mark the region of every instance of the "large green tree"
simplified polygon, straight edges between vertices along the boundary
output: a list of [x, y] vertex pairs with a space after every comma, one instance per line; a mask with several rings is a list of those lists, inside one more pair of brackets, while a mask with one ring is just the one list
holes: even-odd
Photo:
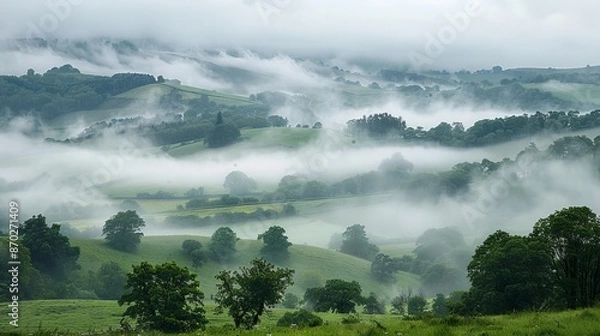
[[127, 275], [126, 289], [130, 290], [118, 300], [119, 305], [128, 304], [124, 315], [136, 319], [139, 326], [143, 329], [177, 333], [193, 331], [199, 329], [203, 329], [208, 322], [203, 307], [203, 294], [199, 288], [199, 283], [196, 279], [196, 275], [191, 273], [186, 267], [182, 268], [173, 262], [154, 266], [146, 262], [133, 266], [133, 271]]
[[235, 233], [231, 228], [227, 227], [220, 227], [214, 232], [208, 245], [208, 253], [210, 257], [214, 260], [222, 263], [231, 261], [234, 257], [237, 251], [236, 248], [236, 244], [239, 239]]
[[364, 299], [361, 295], [362, 290], [360, 284], [355, 281], [350, 282], [339, 279], [331, 279], [326, 281], [325, 287], [308, 288], [304, 296], [304, 301], [308, 303], [316, 312], [324, 312], [331, 311], [335, 313], [343, 313], [345, 314], [355, 312], [355, 306], [362, 303]]
[[370, 243], [366, 233], [364, 225], [356, 224], [347, 228], [342, 235], [343, 237], [342, 244], [340, 248], [340, 252], [352, 255], [369, 261], [373, 260], [379, 251], [379, 248], [375, 245]]
[[466, 296], [465, 302], [467, 309], [474, 313], [483, 314], [497, 314], [530, 309], [539, 309], [550, 296], [552, 289], [550, 267], [551, 263], [549, 250], [545, 244], [538, 239], [519, 236], [512, 236], [502, 231], [496, 231], [485, 240], [476, 250], [472, 260], [468, 267], [468, 274], [472, 285]]
[[134, 210], [120, 211], [115, 215], [105, 222], [102, 233], [110, 246], [118, 250], [128, 252], [132, 252], [136, 250], [141, 241], [143, 234], [141, 230], [145, 225], [144, 221]]
[[28, 248], [31, 254], [31, 261], [34, 267], [42, 272], [47, 274], [58, 280], [65, 280], [72, 271], [80, 268], [77, 263], [80, 253], [79, 247], [72, 247], [68, 238], [60, 233], [60, 225], [54, 223], [50, 228], [46, 223], [46, 218], [40, 214], [25, 221], [20, 231], [23, 245]]
[[552, 258], [552, 272], [555, 276], [556, 284], [561, 288], [568, 307], [572, 309], [579, 307], [589, 307], [595, 304], [600, 298], [600, 218], [588, 207], [568, 207], [556, 212], [545, 218], [540, 219], [534, 226], [532, 236], [543, 240], [550, 251]]
[[219, 282], [217, 285], [218, 291], [214, 298], [217, 305], [216, 312], [221, 313], [227, 308], [228, 314], [232, 317], [236, 328], [242, 327], [249, 329], [258, 324], [263, 313], [274, 306], [281, 301], [288, 286], [293, 285], [293, 277], [294, 271], [286, 268], [277, 268], [263, 259], [254, 259], [251, 263], [251, 267], [241, 267], [239, 271], [221, 271], [216, 277]]
[[271, 226], [267, 231], [259, 235], [258, 238], [259, 240], [263, 240], [264, 244], [260, 251], [265, 257], [276, 260], [282, 260], [287, 258], [289, 253], [287, 248], [293, 244], [288, 241], [288, 237], [284, 234], [286, 233], [285, 229], [279, 226]]

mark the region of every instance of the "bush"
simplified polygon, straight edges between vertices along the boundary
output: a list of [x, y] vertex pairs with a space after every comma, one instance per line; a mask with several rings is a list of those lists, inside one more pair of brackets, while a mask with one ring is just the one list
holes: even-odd
[[343, 324], [355, 324], [360, 323], [360, 319], [358, 315], [356, 314], [349, 314], [348, 316], [343, 318], [341, 322]]
[[323, 324], [323, 320], [318, 316], [306, 310], [302, 309], [294, 312], [286, 312], [277, 322], [277, 326], [290, 326], [294, 324], [299, 327], [314, 327], [319, 326]]

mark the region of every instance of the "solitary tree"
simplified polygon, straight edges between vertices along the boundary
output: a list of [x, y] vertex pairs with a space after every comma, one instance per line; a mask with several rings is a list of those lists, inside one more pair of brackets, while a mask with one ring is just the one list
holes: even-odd
[[355, 306], [363, 302], [363, 299], [361, 295], [362, 290], [360, 284], [355, 281], [349, 282], [339, 279], [331, 279], [326, 281], [325, 287], [307, 288], [304, 297], [304, 301], [308, 303], [316, 312], [324, 312], [331, 311], [335, 313], [342, 313], [346, 314], [355, 312]]
[[365, 226], [359, 224], [355, 224], [347, 228], [343, 234], [343, 240], [340, 248], [340, 252], [356, 256], [357, 257], [368, 260], [373, 260], [379, 251], [379, 248], [375, 245], [370, 243], [365, 231]]
[[288, 241], [288, 237], [285, 235], [286, 231], [282, 227], [278, 226], [272, 226], [265, 232], [259, 235], [258, 238], [259, 240], [263, 240], [264, 244], [260, 251], [264, 256], [278, 260], [284, 259], [288, 257], [288, 247], [293, 244]]
[[106, 236], [105, 238], [110, 246], [118, 250], [129, 252], [135, 251], [140, 243], [143, 235], [141, 228], [145, 226], [144, 220], [133, 210], [127, 210], [129, 211], [119, 212], [108, 220], [105, 223], [102, 234]]
[[40, 214], [25, 221], [20, 231], [23, 245], [28, 248], [31, 254], [31, 260], [34, 267], [44, 273], [48, 274], [56, 279], [63, 280], [67, 278], [71, 271], [79, 269], [77, 262], [80, 252], [79, 247], [71, 247], [69, 238], [60, 233], [60, 225], [54, 223], [50, 228], [46, 223], [46, 218]]
[[144, 261], [139, 265], [134, 265], [132, 272], [127, 275], [126, 289], [130, 290], [118, 300], [119, 305], [129, 304], [123, 316], [128, 316], [137, 320], [138, 325], [144, 329], [175, 333], [188, 332], [203, 328], [207, 323], [202, 301], [204, 297], [203, 293], [199, 290], [199, 283], [196, 279], [196, 275], [191, 273], [188, 269], [177, 266], [174, 262], [153, 266]]
[[566, 300], [567, 306], [572, 309], [579, 307], [591, 307], [600, 297], [600, 219], [590, 208], [585, 207], [569, 207], [556, 212], [545, 218], [541, 219], [535, 224], [532, 235], [542, 239], [550, 250], [552, 258], [552, 273]]
[[233, 171], [226, 176], [223, 186], [228, 190], [230, 194], [235, 195], [244, 195], [256, 189], [257, 185], [255, 181], [244, 173], [236, 170], [237, 171]]
[[236, 251], [236, 244], [239, 239], [230, 227], [220, 227], [214, 232], [208, 245], [208, 253], [211, 258], [219, 262], [227, 262], [232, 260], [235, 255]]
[[274, 306], [281, 301], [288, 286], [293, 284], [292, 278], [294, 271], [286, 268], [277, 268], [263, 259], [254, 259], [251, 263], [251, 267], [241, 267], [239, 271], [222, 271], [215, 277], [221, 282], [217, 284], [218, 291], [215, 297], [215, 301], [217, 305], [216, 312], [221, 313], [228, 308], [228, 313], [233, 319], [236, 328], [242, 327], [249, 329], [258, 324], [263, 313]]

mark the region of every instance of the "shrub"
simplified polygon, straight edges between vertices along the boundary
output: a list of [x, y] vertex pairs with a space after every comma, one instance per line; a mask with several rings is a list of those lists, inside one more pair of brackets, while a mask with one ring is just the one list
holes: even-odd
[[343, 324], [355, 324], [360, 323], [360, 319], [358, 315], [356, 314], [349, 314], [348, 316], [343, 318], [341, 322]]
[[323, 324], [323, 320], [318, 316], [304, 309], [299, 310], [294, 312], [286, 312], [277, 322], [277, 326], [291, 326], [293, 323], [299, 327], [314, 327], [319, 326]]

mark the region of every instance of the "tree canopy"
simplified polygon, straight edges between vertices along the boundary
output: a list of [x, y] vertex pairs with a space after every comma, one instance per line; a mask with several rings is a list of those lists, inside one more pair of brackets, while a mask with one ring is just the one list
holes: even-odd
[[572, 309], [579, 307], [589, 307], [595, 304], [600, 297], [600, 218], [588, 207], [568, 207], [556, 212], [545, 218], [540, 219], [534, 226], [532, 236], [543, 240], [550, 251], [552, 258], [552, 272], [555, 276], [556, 283], [562, 291], [568, 307]]
[[227, 227], [220, 227], [214, 232], [208, 245], [208, 253], [211, 258], [219, 262], [228, 262], [232, 260], [235, 255], [236, 251], [236, 244], [239, 239], [235, 233], [231, 228]]
[[278, 268], [261, 258], [252, 260], [250, 267], [242, 267], [237, 271], [222, 271], [215, 276], [219, 282], [217, 286], [218, 291], [214, 298], [217, 305], [216, 312], [221, 314], [226, 308], [233, 319], [236, 328], [242, 327], [249, 329], [258, 324], [263, 313], [281, 301], [288, 286], [293, 285], [293, 270], [285, 268]]
[[63, 280], [67, 278], [71, 271], [78, 269], [80, 267], [77, 263], [80, 253], [79, 247], [72, 247], [68, 238], [60, 233], [60, 225], [54, 223], [50, 228], [46, 223], [46, 218], [40, 214], [25, 221], [21, 230], [23, 245], [28, 248], [31, 254], [31, 260], [34, 267], [42, 272], [47, 274], [58, 280]]
[[127, 275], [126, 289], [129, 291], [118, 300], [119, 305], [125, 304], [129, 305], [123, 315], [136, 319], [139, 326], [143, 329], [174, 333], [190, 332], [199, 329], [203, 329], [208, 322], [203, 307], [203, 294], [199, 288], [199, 283], [196, 279], [196, 275], [191, 273], [188, 269], [177, 266], [174, 262], [153, 266], [145, 261], [138, 265], [134, 265], [132, 272]]
[[331, 279], [326, 281], [325, 286], [312, 288], [307, 289], [304, 296], [304, 301], [317, 312], [324, 312], [331, 311], [334, 313], [344, 313], [344, 314], [356, 312], [355, 305], [363, 303], [363, 298], [361, 295], [362, 290], [360, 284], [355, 281], [350, 282], [339, 279]]
[[134, 210], [120, 211], [115, 215], [105, 222], [102, 233], [110, 246], [118, 250], [129, 252], [135, 251], [140, 244], [143, 234], [141, 230], [145, 225], [144, 221]]
[[343, 240], [340, 248], [340, 252], [352, 255], [369, 261], [373, 260], [379, 251], [379, 248], [375, 245], [370, 243], [366, 233], [364, 225], [356, 224], [347, 228], [343, 234]]

